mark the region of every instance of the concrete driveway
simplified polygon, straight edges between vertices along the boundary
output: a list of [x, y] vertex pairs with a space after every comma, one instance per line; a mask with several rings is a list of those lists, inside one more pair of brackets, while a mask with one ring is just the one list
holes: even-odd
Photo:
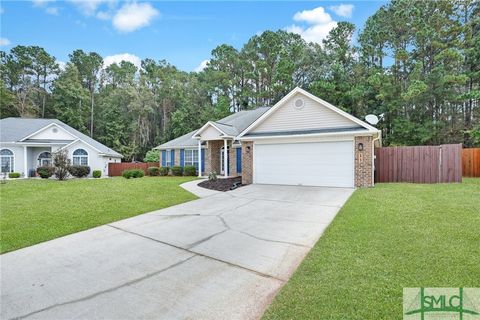
[[139, 319], [254, 319], [259, 317], [279, 289], [290, 276], [352, 193], [354, 189], [311, 187], [251, 185], [230, 192], [213, 194], [201, 199], [95, 228], [2, 255], [1, 260], [1, 319]]

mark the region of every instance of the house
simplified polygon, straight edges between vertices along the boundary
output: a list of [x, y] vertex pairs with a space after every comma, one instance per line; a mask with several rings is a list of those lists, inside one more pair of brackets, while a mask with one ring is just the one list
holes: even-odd
[[300, 88], [296, 88], [272, 107], [262, 107], [252, 110], [238, 112], [218, 121], [209, 121], [199, 129], [156, 147], [161, 151], [160, 165], [170, 167], [176, 165], [182, 166], [195, 165], [200, 177], [214, 171], [225, 176], [242, 176], [243, 183], [341, 187], [369, 187], [374, 185], [374, 145], [381, 145], [381, 134], [379, 130]]
[[108, 176], [108, 163], [121, 161], [122, 155], [60, 121], [56, 119], [5, 118], [0, 120], [0, 149], [1, 173], [18, 172], [24, 177], [31, 177], [35, 176], [35, 171], [38, 166], [52, 165], [52, 153], [61, 150], [66, 150], [73, 165], [83, 165], [91, 167], [91, 173], [95, 170], [101, 170], [103, 176]]

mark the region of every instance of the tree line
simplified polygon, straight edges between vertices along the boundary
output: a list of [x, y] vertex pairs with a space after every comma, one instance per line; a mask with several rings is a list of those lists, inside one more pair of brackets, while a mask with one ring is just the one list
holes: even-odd
[[163, 60], [144, 59], [139, 68], [126, 60], [106, 67], [99, 53], [76, 50], [72, 52], [66, 65], [61, 67], [56, 59], [43, 48], [36, 46], [16, 46], [8, 52], [0, 51], [0, 110], [2, 118], [11, 116], [57, 118], [125, 155], [127, 160], [141, 159], [152, 147], [200, 127], [207, 121], [221, 118], [231, 113], [273, 104], [295, 87], [301, 87], [360, 118], [371, 113], [382, 116], [377, 127], [382, 130], [385, 145], [418, 145], [448, 143], [462, 143], [466, 146], [480, 145], [480, 3], [473, 0], [426, 1], [397, 0], [383, 6], [367, 20], [364, 27], [357, 32], [352, 23], [340, 22], [321, 43], [307, 43], [299, 35], [282, 31], [267, 31], [252, 37], [239, 49], [227, 44], [216, 47], [206, 68], [200, 72], [184, 72]]

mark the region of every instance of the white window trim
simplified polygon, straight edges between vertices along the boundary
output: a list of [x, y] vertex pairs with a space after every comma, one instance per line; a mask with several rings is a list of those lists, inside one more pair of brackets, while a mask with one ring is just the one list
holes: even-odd
[[[37, 157], [37, 166], [44, 166], [42, 162], [44, 162], [42, 161], [48, 159], [50, 160], [50, 164], [48, 165], [53, 165], [53, 157], [51, 152], [47, 151], [42, 151], [44, 152], [40, 152]], [[48, 158], [40, 158], [40, 154], [41, 155], [44, 153], [49, 153], [50, 155], [50, 157]]]
[[166, 162], [166, 167], [171, 167], [171, 150], [166, 150], [165, 157], [166, 157], [165, 161], [166, 159], [165, 164]]
[[[8, 148], [1, 148], [0, 151], [4, 150], [8, 150], [8, 151], [12, 152], [12, 155], [0, 155], [0, 167], [1, 165], [1, 158], [6, 157], [10, 157], [11, 159], [11, 165], [10, 172], [5, 172], [6, 173], [10, 173], [15, 172], [15, 152], [12, 150]], [[3, 173], [5, 173], [4, 172], [0, 172]], [[1, 166], [0, 169], [1, 171]]]
[[[185, 149], [184, 152], [184, 166], [195, 166], [198, 168], [199, 159], [198, 154], [198, 150], [196, 149]], [[187, 161], [187, 152], [191, 152], [191, 161]], [[196, 158], [196, 162], [194, 155], [196, 152], [197, 157]]]
[[[76, 148], [72, 153], [72, 164], [74, 165], [89, 166], [89, 155], [88, 151], [83, 148]], [[78, 150], [83, 150], [88, 154], [84, 155], [74, 155], [74, 153]], [[75, 158], [79, 158], [79, 163], [77, 164], [75, 164]], [[85, 158], [86, 158], [86, 164], [82, 164], [82, 159]]]

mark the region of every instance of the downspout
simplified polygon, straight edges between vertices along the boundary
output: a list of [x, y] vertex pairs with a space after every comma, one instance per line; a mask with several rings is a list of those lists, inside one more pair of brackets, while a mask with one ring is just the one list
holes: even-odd
[[380, 147], [382, 142], [381, 139], [381, 131], [378, 131], [377, 136], [376, 138], [372, 139], [372, 161], [372, 186], [376, 185], [375, 184], [374, 180], [375, 166], [375, 159], [376, 157], [374, 151], [375, 146], [375, 141], [379, 139]]

